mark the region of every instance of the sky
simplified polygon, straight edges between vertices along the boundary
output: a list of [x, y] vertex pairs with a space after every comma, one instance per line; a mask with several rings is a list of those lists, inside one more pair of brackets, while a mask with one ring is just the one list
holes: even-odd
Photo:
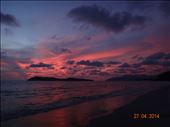
[[44, 76], [62, 78], [74, 77], [81, 78], [85, 78], [97, 80], [102, 80], [123, 75], [155, 75], [170, 70], [170, 2], [161, 0], [163, 1], [139, 1], [141, 2], [130, 1], [64, 1], [1, 1], [1, 67], [1, 78], [5, 80], [10, 80], [27, 79], [34, 76]]

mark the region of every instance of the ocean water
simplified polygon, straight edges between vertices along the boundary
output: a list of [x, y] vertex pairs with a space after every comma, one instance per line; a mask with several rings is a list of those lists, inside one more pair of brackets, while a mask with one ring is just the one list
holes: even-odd
[[[21, 118], [26, 116], [30, 116], [34, 114], [39, 114], [44, 112], [48, 112], [57, 109], [61, 111], [63, 108], [70, 107], [76, 107], [76, 110], [80, 110], [78, 114], [83, 116], [80, 111], [87, 107], [90, 110], [86, 110], [86, 117], [89, 117], [90, 112], [92, 117], [98, 116], [104, 114], [109, 111], [110, 112], [119, 107], [131, 101], [138, 96], [143, 94], [149, 91], [154, 90], [162, 86], [170, 84], [167, 82], [154, 82], [142, 81], [138, 82], [136, 81], [130, 82], [126, 81], [118, 82], [71, 82], [53, 81], [49, 82], [35, 81], [1, 81], [1, 120], [4, 121]], [[101, 109], [92, 108], [96, 104]], [[85, 107], [77, 106], [82, 104], [86, 105]], [[103, 107], [100, 105], [104, 105]]]

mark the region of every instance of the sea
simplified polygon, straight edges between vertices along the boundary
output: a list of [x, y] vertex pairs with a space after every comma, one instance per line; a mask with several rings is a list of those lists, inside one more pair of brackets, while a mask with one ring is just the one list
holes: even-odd
[[[55, 114], [53, 114], [53, 118], [48, 117], [48, 119], [54, 119], [54, 115], [56, 120], [54, 120], [56, 127], [69, 127], [84, 126], [88, 123], [90, 119], [94, 118], [111, 113], [116, 109], [129, 103], [136, 99], [138, 97], [146, 93], [157, 89], [163, 86], [169, 85], [169, 82], [142, 81], [91, 81], [43, 81], [1, 81], [1, 122], [5, 123], [12, 120], [20, 119], [34, 116], [38, 114], [47, 113], [55, 111]], [[32, 121], [31, 124], [33, 127], [35, 121]], [[54, 124], [51, 123], [50, 127]], [[14, 127], [17, 126], [17, 121], [16, 124]], [[35, 127], [37, 126], [35, 123]]]

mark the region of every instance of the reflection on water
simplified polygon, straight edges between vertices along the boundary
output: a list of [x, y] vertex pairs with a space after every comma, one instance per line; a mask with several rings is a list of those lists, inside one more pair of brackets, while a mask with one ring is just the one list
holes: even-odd
[[[137, 97], [151, 90], [155, 89], [161, 85], [163, 85], [162, 83], [148, 82], [138, 83], [140, 82], [100, 82], [82, 83], [78, 82], [74, 83], [56, 82], [43, 84], [42, 82], [33, 82], [35, 83], [21, 84], [23, 85], [20, 89], [21, 83], [20, 85], [15, 85], [11, 87], [7, 86], [2, 89], [3, 93], [3, 107], [8, 106], [10, 111], [5, 108], [2, 109], [4, 113], [3, 116], [6, 112], [8, 118], [11, 118], [12, 115], [16, 116], [17, 114], [17, 119], [11, 119], [2, 123], [2, 127], [85, 127], [88, 123], [90, 119], [111, 113], [115, 109], [133, 101]], [[67, 107], [61, 107], [52, 111], [49, 107], [52, 106], [56, 107], [56, 103], [61, 105], [67, 103]], [[36, 107], [44, 109], [34, 115], [31, 115], [30, 112], [37, 111]], [[71, 100], [76, 101], [78, 96], [81, 103], [70, 104]], [[8, 102], [13, 97], [15, 103], [14, 107]], [[121, 93], [116, 95], [107, 93], [117, 93]], [[134, 92], [134, 88], [136, 90], [142, 90], [140, 91]], [[9, 117], [7, 114], [13, 114]], [[102, 95], [110, 95], [108, 96], [100, 96]], [[22, 98], [17, 96], [25, 96]], [[128, 94], [125, 92], [130, 91]], [[86, 98], [83, 96], [89, 96]], [[90, 99], [94, 97], [96, 99]], [[17, 110], [21, 108], [23, 110]], [[29, 108], [26, 111], [25, 108]], [[24, 116], [22, 112], [25, 112]], [[55, 103], [55, 105], [50, 105]]]
[[26, 117], [19, 119], [9, 121], [2, 125], [5, 127], [9, 127], [7, 126], [14, 127], [18, 127], [22, 126], [27, 127], [85, 127], [88, 123], [91, 118], [100, 117], [98, 116], [104, 115], [110, 113], [115, 109], [131, 101], [137, 97], [135, 96], [127, 95], [129, 96], [121, 96], [110, 98], [99, 100], [94, 101], [90, 102], [86, 102], [81, 104], [69, 107], [56, 110], [53, 110], [48, 112]]

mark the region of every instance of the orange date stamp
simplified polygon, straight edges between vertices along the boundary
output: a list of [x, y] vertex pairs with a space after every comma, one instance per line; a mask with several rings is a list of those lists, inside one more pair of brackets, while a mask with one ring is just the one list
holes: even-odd
[[154, 113], [134, 113], [133, 115], [133, 119], [160, 119], [160, 114]]

